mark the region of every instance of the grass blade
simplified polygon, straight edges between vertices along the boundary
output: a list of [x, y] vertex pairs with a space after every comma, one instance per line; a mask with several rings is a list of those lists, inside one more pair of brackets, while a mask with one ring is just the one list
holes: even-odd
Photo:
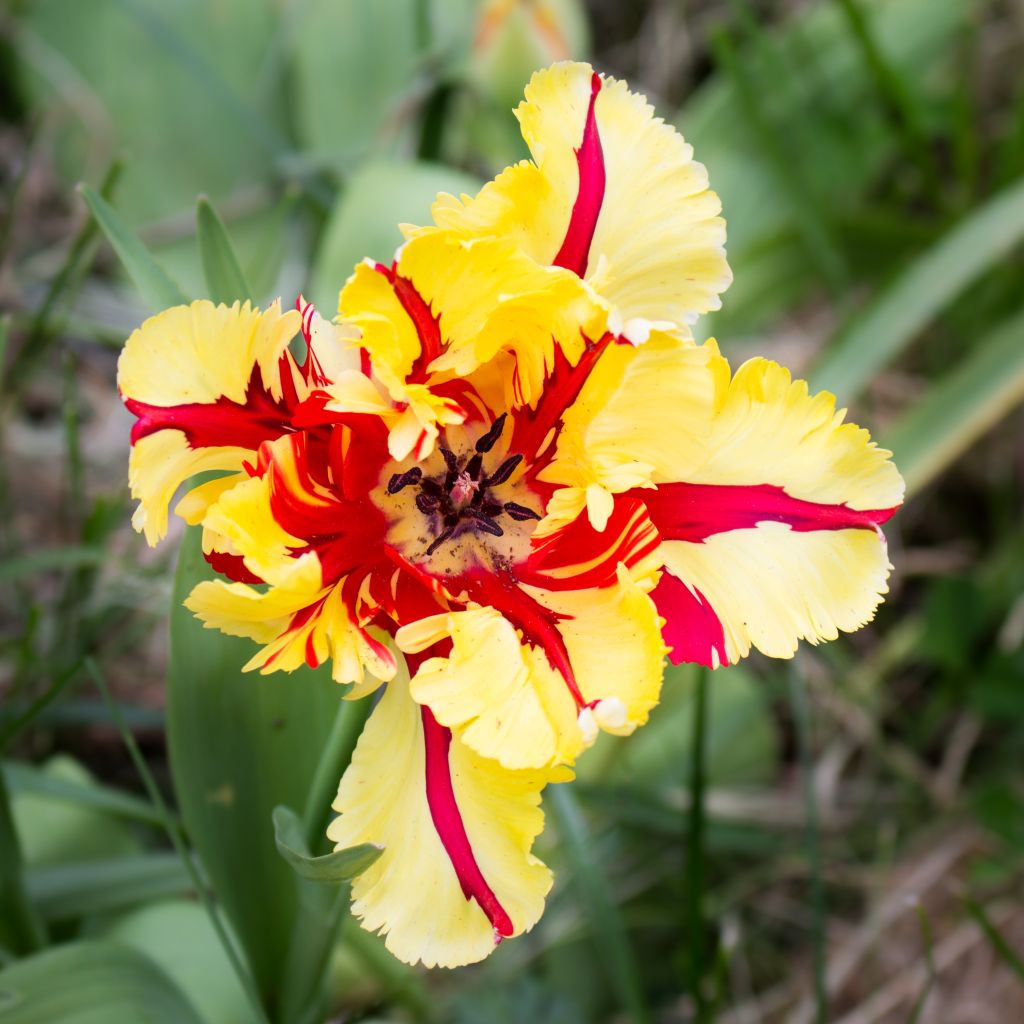
[[829, 221], [815, 199], [813, 191], [803, 178], [798, 167], [783, 149], [778, 130], [770, 123], [759, 99], [757, 86], [752, 80], [729, 33], [723, 30], [713, 33], [711, 42], [716, 61], [732, 81], [741, 106], [767, 159], [771, 163], [779, 191], [787, 197], [797, 229], [810, 257], [819, 268], [828, 285], [838, 291], [848, 280], [848, 271], [842, 251], [835, 242]]
[[811, 880], [811, 899], [813, 919], [813, 960], [815, 1015], [816, 1024], [827, 1024], [828, 1019], [826, 927], [827, 916], [821, 866], [821, 851], [819, 817], [811, 753], [811, 723], [806, 691], [797, 669], [794, 665], [789, 672], [790, 699], [794, 721], [802, 779], [806, 821], [805, 832], [805, 845]]
[[120, 259], [124, 267], [142, 296], [154, 312], [187, 302], [187, 298], [178, 286], [109, 204], [97, 193], [87, 185], [80, 184], [78, 188], [94, 218]]
[[1013, 408], [1024, 400], [1024, 310], [986, 335], [967, 358], [955, 369], [929, 388], [926, 394], [886, 435], [883, 443], [892, 450], [911, 494], [918, 491], [938, 475]]
[[591, 919], [591, 933], [604, 962], [604, 967], [621, 1004], [630, 1013], [633, 1024], [648, 1024], [651, 1019], [635, 957], [619, 912], [609, 894], [608, 884], [593, 857], [593, 844], [585, 821], [574, 796], [565, 783], [548, 787], [546, 804], [555, 820], [572, 873], [572, 882], [577, 886], [585, 914]]
[[686, 930], [688, 938], [689, 992], [696, 1005], [696, 1021], [708, 1021], [711, 1008], [703, 987], [706, 970], [706, 946], [703, 898], [705, 887], [705, 758], [707, 723], [707, 671], [699, 666], [695, 671], [693, 698], [694, 706], [692, 729], [690, 775], [689, 781], [690, 797], [688, 816], [686, 870]]
[[1024, 963], [1019, 956], [1010, 946], [1002, 934], [989, 917], [984, 908], [969, 895], [964, 895], [963, 900], [965, 908], [981, 929], [989, 943], [1000, 960], [1024, 983]]
[[878, 93], [903, 139], [905, 149], [917, 165], [932, 202], [938, 205], [940, 198], [939, 177], [934, 155], [930, 149], [916, 110], [900, 76], [887, 60], [878, 44], [868, 20], [858, 0], [836, 0], [844, 14]]
[[1016, 244], [1024, 238], [1024, 180], [987, 201], [945, 235], [855, 317], [832, 341], [810, 374], [812, 390], [828, 389], [846, 403], [856, 397], [881, 368], [898, 356], [943, 308], [951, 304], [964, 288], [1001, 259]]
[[203, 195], [197, 202], [197, 240], [205, 278], [211, 298], [215, 303], [231, 304], [237, 300], [254, 302], [252, 290], [244, 275], [225, 227], [208, 199]]

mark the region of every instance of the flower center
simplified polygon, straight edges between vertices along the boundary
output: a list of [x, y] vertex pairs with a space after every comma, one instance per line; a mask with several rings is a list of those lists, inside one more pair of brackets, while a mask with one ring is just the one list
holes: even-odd
[[527, 541], [534, 522], [543, 518], [532, 506], [537, 500], [523, 483], [510, 481], [524, 458], [521, 454], [502, 453], [501, 439], [507, 416], [503, 413], [470, 449], [460, 453], [442, 444], [422, 465], [390, 474], [380, 496], [382, 508], [385, 502], [392, 524], [388, 539], [416, 561], [444, 553], [443, 564], [431, 567], [451, 574], [471, 562], [518, 561], [522, 539]]

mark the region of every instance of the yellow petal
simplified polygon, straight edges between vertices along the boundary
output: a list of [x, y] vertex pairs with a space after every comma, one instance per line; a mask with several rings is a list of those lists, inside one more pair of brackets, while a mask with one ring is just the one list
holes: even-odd
[[180, 485], [198, 473], [214, 470], [239, 470], [245, 459], [253, 454], [247, 449], [238, 447], [213, 447], [191, 448], [184, 434], [176, 430], [162, 430], [138, 440], [132, 447], [129, 462], [129, 483], [132, 497], [140, 502], [132, 517], [133, 528], [142, 532], [150, 546], [155, 544], [167, 534], [169, 505]]
[[624, 712], [621, 718], [616, 717], [614, 704], [606, 706], [594, 719], [599, 727], [622, 733], [630, 732], [647, 721], [648, 715], [659, 699], [666, 648], [661, 635], [661, 621], [648, 592], [654, 584], [653, 560], [649, 558], [629, 572], [621, 563], [617, 571], [617, 582], [613, 586], [580, 590], [545, 591], [531, 587], [522, 588], [545, 606], [563, 617], [558, 624], [581, 695], [588, 704], [609, 700], [621, 703]]
[[[713, 342], [700, 346], [657, 332], [640, 348], [624, 345], [610, 345], [600, 358], [576, 400], [564, 416], [554, 461], [539, 475], [542, 480], [585, 491], [593, 525], [610, 511], [607, 495], [678, 478], [679, 463], [690, 451], [706, 449], [717, 401], [728, 380], [728, 368]], [[579, 501], [574, 492], [549, 504], [548, 514], [566, 522]]]
[[783, 523], [763, 522], [755, 528], [734, 530], [709, 536], [701, 542], [667, 541], [660, 547], [667, 571], [698, 591], [721, 625], [729, 664], [747, 655], [752, 646], [770, 657], [788, 658], [794, 654], [801, 639], [815, 643], [836, 638], [840, 631], [854, 631], [870, 621], [887, 588], [886, 581], [890, 567], [882, 532], [868, 529], [849, 529], [800, 532]]
[[[412, 681], [411, 693], [416, 702], [428, 705], [440, 723], [454, 729], [459, 739], [481, 755], [497, 760], [507, 769], [540, 768], [559, 762], [571, 762], [582, 749], [576, 703], [565, 682], [540, 649], [522, 643], [513, 626], [493, 608], [479, 608], [431, 618], [443, 620], [443, 633], [431, 635], [431, 642], [450, 636], [453, 648], [449, 657], [435, 657], [423, 662]], [[410, 636], [414, 644], [424, 626], [416, 623]], [[395, 639], [404, 648], [402, 630]]]
[[769, 360], [757, 357], [742, 364], [726, 387], [720, 372], [715, 372], [719, 395], [710, 433], [702, 444], [678, 445], [671, 463], [664, 468], [660, 481], [736, 485], [773, 485], [783, 487], [789, 496], [818, 503], [843, 504], [855, 509], [885, 509], [899, 505], [903, 497], [903, 482], [888, 452], [871, 441], [868, 431], [852, 423], [844, 423], [845, 410], [836, 410], [834, 395], [824, 391], [812, 396], [805, 381], [793, 381], [788, 370]]
[[207, 300], [196, 300], [190, 305], [171, 308], [145, 321], [129, 338], [118, 361], [118, 386], [123, 396], [145, 404], [166, 407], [195, 403], [208, 404], [223, 398], [244, 405], [252, 370], [257, 367], [264, 389], [276, 399], [283, 395], [279, 362], [302, 320], [295, 309], [282, 313], [279, 300], [263, 312], [246, 304], [215, 305]]
[[[563, 248], [578, 198], [596, 192], [596, 220], [585, 263], [586, 274], [616, 308], [622, 321], [635, 321], [634, 332], [642, 336], [644, 321], [665, 321], [681, 325], [720, 305], [719, 295], [732, 280], [724, 252], [725, 232], [718, 197], [709, 190], [705, 167], [693, 160], [692, 149], [673, 128], [659, 119], [645, 99], [610, 77], [596, 79], [589, 64], [561, 63], [536, 73], [526, 89], [526, 99], [516, 112], [534, 160], [507, 169], [472, 199], [440, 196], [432, 211], [437, 224], [472, 237], [495, 235], [511, 239], [540, 263], [553, 263]], [[600, 145], [599, 152], [585, 138], [593, 98], [593, 122]], [[584, 170], [582, 191], [578, 149], [592, 155]]]
[[423, 300], [440, 313], [440, 329], [447, 346], [443, 354], [430, 363], [431, 371], [466, 377], [504, 351], [515, 356], [515, 367], [507, 398], [508, 404], [531, 405], [540, 397], [546, 375], [553, 363], [555, 343], [560, 345], [570, 363], [575, 364], [584, 350], [585, 338], [598, 339], [605, 333], [606, 313], [572, 273], [558, 268], [539, 266], [507, 240], [487, 239], [466, 241], [451, 232], [426, 231], [403, 246], [398, 270], [412, 281]]
[[[352, 882], [353, 912], [367, 930], [383, 934], [388, 950], [407, 963], [452, 967], [481, 960], [495, 948], [495, 906], [507, 917], [510, 935], [529, 930], [541, 915], [552, 874], [529, 850], [544, 825], [539, 796], [547, 779], [544, 771], [508, 771], [453, 739], [446, 755], [438, 746], [446, 732], [441, 725], [424, 725], [429, 713], [410, 698], [406, 679], [401, 675], [390, 682], [362, 734], [333, 806], [340, 813], [327, 832], [338, 849], [368, 841], [385, 847], [379, 859]], [[477, 897], [483, 884], [493, 897], [490, 918]]]

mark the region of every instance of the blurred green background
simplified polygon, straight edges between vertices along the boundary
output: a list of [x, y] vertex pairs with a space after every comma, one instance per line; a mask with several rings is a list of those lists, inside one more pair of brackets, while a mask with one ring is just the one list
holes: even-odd
[[[541, 925], [474, 968], [430, 974], [402, 967], [349, 922], [328, 955], [330, 986], [319, 1019], [514, 1024], [639, 1022], [1004, 1024], [1024, 1019], [1024, 416], [1024, 2], [1008, 0], [17, 0], [0, 9], [0, 585], [0, 1022], [143, 1020], [231, 1023], [253, 1019], [228, 957], [197, 900], [193, 863], [172, 851], [154, 795], [173, 801], [166, 740], [167, 619], [176, 542], [151, 553], [130, 530], [126, 470], [130, 418], [117, 401], [114, 362], [123, 339], [151, 310], [166, 277], [127, 277], [74, 187], [80, 181], [101, 192], [186, 296], [209, 294], [197, 246], [196, 195], [205, 194], [224, 222], [257, 299], [305, 294], [332, 311], [339, 287], [360, 257], [388, 258], [400, 239], [396, 222], [425, 220], [435, 191], [468, 191], [525, 153], [511, 112], [532, 69], [571, 55], [628, 80], [692, 141], [724, 203], [735, 282], [706, 324], [734, 364], [763, 352], [834, 392], [896, 457], [911, 488], [907, 506], [888, 528], [894, 572], [889, 600], [869, 629], [781, 664], [758, 658], [707, 678], [672, 670], [652, 724], [624, 743], [607, 736], [581, 766], [579, 785], [551, 793], [540, 853], [559, 877]], [[292, 886], [263, 804], [257, 829], [240, 835], [235, 862], [212, 864], [196, 814], [182, 808], [190, 836], [230, 913], [234, 879]], [[297, 955], [287, 936], [260, 936], [231, 916], [247, 951], [261, 943], [268, 966]], [[292, 921], [306, 889], [279, 908]], [[290, 1022], [286, 992], [270, 1016]]]

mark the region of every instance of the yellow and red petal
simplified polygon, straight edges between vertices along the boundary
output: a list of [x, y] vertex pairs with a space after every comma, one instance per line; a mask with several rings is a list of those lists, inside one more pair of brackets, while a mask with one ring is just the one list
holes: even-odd
[[128, 409], [138, 418], [132, 430], [133, 455], [130, 470], [132, 493], [141, 503], [132, 521], [152, 545], [166, 533], [168, 505], [178, 486], [194, 473], [209, 469], [240, 470], [247, 453], [255, 451], [263, 441], [281, 435], [305, 385], [286, 347], [300, 326], [299, 312], [282, 312], [277, 302], [264, 312], [238, 303], [230, 307], [200, 300], [188, 306], [173, 307], [149, 319], [129, 337], [118, 363], [118, 386]]
[[533, 405], [540, 397], [546, 377], [554, 364], [556, 347], [575, 365], [585, 350], [587, 339], [599, 338], [605, 333], [607, 314], [570, 271], [538, 265], [505, 239], [463, 239], [453, 232], [435, 231], [423, 232], [404, 246], [396, 269], [409, 280], [424, 303], [439, 315], [439, 331], [445, 347], [427, 366], [431, 373], [466, 377], [504, 352], [514, 356], [514, 367], [506, 388], [506, 405]]
[[728, 380], [728, 367], [712, 341], [701, 346], [658, 332], [644, 346], [608, 345], [572, 403], [562, 416], [551, 460], [538, 472], [538, 479], [569, 491], [556, 491], [540, 529], [541, 536], [560, 527], [586, 506], [592, 525], [601, 530], [610, 512], [612, 494], [679, 478], [679, 455], [706, 449], [716, 409]]
[[858, 628], [870, 620], [885, 591], [889, 565], [881, 528], [903, 500], [903, 483], [887, 452], [877, 447], [864, 429], [844, 422], [831, 394], [809, 395], [807, 385], [774, 363], [759, 358], [745, 363], [720, 393], [705, 443], [679, 449], [671, 469], [676, 480], [632, 493], [644, 503], [663, 541], [660, 551], [667, 571], [654, 595], [667, 623], [665, 634], [674, 658], [718, 666], [744, 657], [752, 646], [773, 657], [791, 657], [801, 639], [818, 642]]
[[362, 733], [350, 766], [342, 779], [333, 809], [341, 813], [327, 832], [338, 849], [368, 841], [383, 846], [383, 854], [352, 883], [353, 912], [367, 930], [383, 934], [388, 950], [407, 963], [454, 967], [484, 959], [502, 939], [528, 931], [540, 917], [552, 881], [550, 872], [530, 851], [544, 824], [539, 797], [548, 777], [544, 771], [510, 771], [470, 750], [435, 720], [430, 711], [411, 700], [406, 680], [400, 675], [390, 682]]
[[692, 149], [673, 128], [657, 118], [647, 101], [616, 80], [596, 74], [588, 64], [564, 62], [535, 74], [516, 113], [534, 160], [507, 169], [472, 199], [441, 196], [432, 211], [437, 224], [472, 237], [495, 236], [509, 238], [539, 262], [568, 268], [589, 279], [616, 308], [628, 335], [642, 338], [650, 322], [683, 325], [721, 304], [718, 296], [732, 280], [724, 253], [725, 233], [718, 197], [709, 190], [705, 168], [693, 160]]
[[[493, 608], [477, 608], [440, 615], [398, 631], [396, 641], [401, 649], [413, 652], [423, 644], [447, 641], [448, 654], [423, 660], [412, 680], [410, 693], [418, 703], [429, 706], [439, 723], [454, 730], [461, 741], [481, 755], [496, 760], [508, 769], [540, 768], [559, 763], [571, 763], [582, 749], [577, 703], [560, 674], [551, 665], [544, 651], [522, 641], [512, 624]], [[424, 629], [430, 629], [429, 637], [423, 638]]]

